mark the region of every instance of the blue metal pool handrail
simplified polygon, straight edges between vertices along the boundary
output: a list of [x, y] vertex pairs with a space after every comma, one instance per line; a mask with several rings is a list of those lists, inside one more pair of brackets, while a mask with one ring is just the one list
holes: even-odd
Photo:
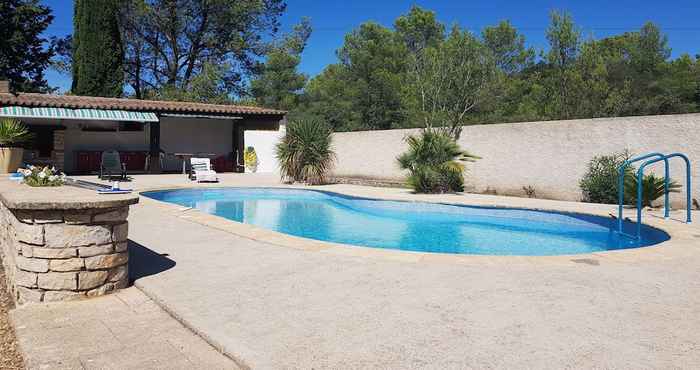
[[624, 186], [625, 170], [630, 164], [653, 157], [657, 157], [657, 161], [664, 160], [665, 164], [665, 208], [664, 218], [668, 218], [670, 214], [669, 195], [669, 161], [664, 154], [657, 152], [653, 152], [626, 160], [618, 169], [618, 233], [623, 235], [623, 217], [624, 195]]
[[[669, 158], [680, 157], [686, 162], [686, 194], [687, 198], [686, 211], [686, 223], [692, 223], [691, 214], [691, 168], [689, 158], [681, 153], [673, 153], [660, 158], [652, 159], [647, 161], [640, 166], [637, 175], [638, 180], [637, 187], [637, 228], [636, 233], [637, 239], [641, 239], [641, 225], [642, 209], [641, 205], [642, 191], [642, 181], [644, 168], [649, 165], [664, 160], [667, 164]], [[668, 174], [666, 177], [666, 183], [668, 183]], [[666, 191], [666, 192], [668, 196], [668, 191]]]

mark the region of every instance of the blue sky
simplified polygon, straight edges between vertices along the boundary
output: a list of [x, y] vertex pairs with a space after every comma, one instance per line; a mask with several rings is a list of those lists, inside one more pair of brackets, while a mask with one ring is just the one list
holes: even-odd
[[[674, 1], [642, 0], [633, 1], [625, 0], [554, 1], [532, 0], [443, 0], [421, 1], [377, 0], [288, 0], [288, 8], [282, 19], [283, 31], [287, 31], [305, 15], [311, 18], [314, 30], [303, 56], [301, 71], [312, 76], [317, 74], [328, 64], [336, 62], [335, 51], [342, 45], [344, 35], [362, 23], [371, 20], [390, 27], [396, 18], [409, 10], [413, 4], [435, 11], [440, 21], [449, 25], [456, 23], [474, 32], [478, 32], [485, 26], [491, 25], [508, 18], [526, 37], [527, 43], [540, 49], [546, 46], [544, 33], [547, 26], [549, 11], [556, 9], [569, 11], [578, 25], [583, 29], [585, 37], [599, 38], [628, 31], [639, 29], [645, 21], [652, 21], [659, 25], [667, 35], [675, 57], [684, 53], [693, 55], [700, 54], [700, 0], [678, 0]], [[47, 31], [48, 35], [62, 36], [72, 32], [72, 0], [41, 0], [53, 9], [55, 20]], [[47, 75], [50, 85], [66, 90], [70, 84], [70, 78], [51, 71]]]

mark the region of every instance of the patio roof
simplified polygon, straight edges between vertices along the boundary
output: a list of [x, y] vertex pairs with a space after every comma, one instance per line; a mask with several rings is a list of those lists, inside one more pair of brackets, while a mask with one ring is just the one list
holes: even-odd
[[283, 116], [287, 112], [279, 110], [258, 107], [234, 105], [210, 104], [191, 102], [161, 101], [130, 99], [47, 94], [29, 93], [12, 94], [8, 93], [0, 93], [0, 107], [52, 108], [60, 108], [77, 110], [84, 109], [135, 112], [148, 112], [158, 114], [201, 114], [213, 116], [249, 115], [260, 116]]

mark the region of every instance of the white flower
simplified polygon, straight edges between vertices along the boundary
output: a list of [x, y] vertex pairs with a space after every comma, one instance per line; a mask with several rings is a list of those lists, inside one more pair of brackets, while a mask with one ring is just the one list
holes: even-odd
[[47, 177], [47, 174], [42, 171], [43, 172], [39, 172], [38, 175], [38, 177], [41, 179], [43, 179]]
[[57, 180], [58, 178], [58, 176], [52, 175], [50, 176], [49, 176], [48, 180], [51, 182], [53, 182]]

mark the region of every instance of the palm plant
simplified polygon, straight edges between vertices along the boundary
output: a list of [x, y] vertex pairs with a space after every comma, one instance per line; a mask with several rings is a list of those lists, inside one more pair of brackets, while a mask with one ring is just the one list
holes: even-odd
[[400, 167], [409, 171], [408, 183], [416, 192], [427, 193], [464, 192], [463, 172], [465, 168], [463, 162], [472, 162], [480, 158], [461, 149], [455, 140], [447, 134], [439, 131], [426, 129], [418, 136], [410, 136], [405, 139], [410, 149], [397, 158]]
[[311, 185], [324, 183], [326, 175], [331, 168], [335, 159], [335, 154], [332, 148], [332, 131], [323, 123], [310, 120], [302, 120], [288, 123], [285, 136], [276, 146], [276, 155], [279, 165], [282, 178], [294, 182], [303, 182]]
[[5, 119], [0, 122], [0, 147], [15, 147], [30, 140], [33, 136], [25, 125], [17, 119]]
[[[651, 207], [653, 202], [664, 195], [665, 189], [665, 177], [657, 177], [652, 174], [644, 176], [642, 180], [642, 199], [641, 203], [642, 207]], [[630, 204], [636, 204], [637, 200], [637, 194], [638, 178], [637, 174], [630, 174], [625, 177], [625, 192]], [[678, 192], [681, 186], [673, 180], [669, 180], [669, 192]]]

